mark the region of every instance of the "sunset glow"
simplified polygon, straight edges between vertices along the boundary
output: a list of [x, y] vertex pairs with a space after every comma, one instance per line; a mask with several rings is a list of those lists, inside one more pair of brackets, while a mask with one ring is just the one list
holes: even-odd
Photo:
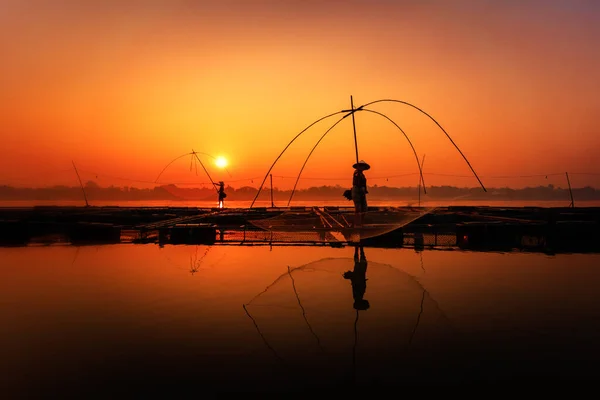
[[228, 163], [227, 159], [222, 156], [220, 156], [216, 158], [215, 163], [216, 166], [221, 169], [227, 167]]
[[[0, 29], [2, 53], [0, 103], [0, 185], [29, 186], [78, 185], [70, 162], [75, 161], [84, 182], [91, 180], [101, 185], [152, 187], [155, 178], [171, 157], [193, 149], [208, 154], [225, 154], [234, 164], [218, 161], [212, 169], [227, 167], [237, 186], [257, 186], [282, 151], [304, 129], [322, 117], [350, 107], [350, 95], [356, 107], [378, 99], [396, 99], [413, 103], [433, 116], [450, 135], [488, 187], [520, 187], [553, 184], [565, 188], [564, 172], [569, 172], [573, 187], [600, 186], [600, 168], [596, 161], [600, 148], [600, 52], [597, 44], [600, 37], [600, 3], [584, 0], [503, 2], [471, 0], [417, 2], [413, 1], [336, 2], [296, 1], [246, 1], [148, 2], [123, 4], [112, 1], [59, 2], [7, 0], [0, 15]], [[306, 160], [298, 186], [347, 185], [356, 159], [351, 118], [342, 119], [319, 143], [320, 138], [343, 116], [337, 115], [315, 124], [290, 145], [271, 171], [275, 187], [291, 189]], [[406, 139], [394, 124], [373, 112], [358, 112], [355, 116], [359, 157], [370, 163], [369, 185], [417, 186], [418, 166]], [[479, 186], [465, 162], [436, 124], [418, 111], [402, 104], [378, 103], [369, 108], [389, 117], [407, 134], [420, 157], [427, 153], [426, 185]], [[161, 183], [195, 182], [187, 160], [170, 165]], [[213, 179], [230, 179], [228, 174]]]

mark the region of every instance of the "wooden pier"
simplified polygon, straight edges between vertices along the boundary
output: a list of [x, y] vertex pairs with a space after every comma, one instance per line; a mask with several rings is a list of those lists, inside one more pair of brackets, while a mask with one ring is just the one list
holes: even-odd
[[[35, 244], [70, 243], [75, 245], [117, 243], [153, 243], [161, 245], [169, 244], [316, 245], [338, 246], [353, 245], [352, 241], [326, 234], [327, 226], [315, 227], [315, 233], [305, 235], [265, 230], [253, 225], [252, 221], [270, 218], [283, 214], [301, 217], [310, 213], [337, 215], [353, 213], [350, 207], [308, 207], [299, 207], [228, 209], [185, 207], [60, 207], [0, 208], [0, 246], [25, 246]], [[376, 247], [402, 247], [491, 251], [536, 251], [548, 253], [571, 252], [600, 252], [600, 207], [585, 208], [497, 207], [439, 207], [402, 227], [361, 241], [362, 245]], [[383, 215], [391, 209], [387, 207], [370, 207], [369, 212]]]

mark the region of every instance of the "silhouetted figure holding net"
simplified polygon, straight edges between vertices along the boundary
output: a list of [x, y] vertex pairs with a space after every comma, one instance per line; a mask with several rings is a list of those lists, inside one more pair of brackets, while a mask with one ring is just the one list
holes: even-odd
[[367, 259], [366, 259], [363, 247], [357, 245], [355, 246], [354, 261], [354, 267], [353, 271], [346, 271], [343, 275], [344, 279], [349, 279], [351, 282], [354, 301], [353, 307], [357, 310], [367, 310], [370, 306], [369, 301], [363, 298], [366, 291], [366, 283]]
[[352, 166], [355, 170], [353, 176], [352, 197], [355, 207], [355, 227], [361, 226], [364, 214], [367, 210], [367, 204], [366, 195], [368, 192], [366, 178], [363, 171], [370, 169], [370, 165], [362, 160]]
[[226, 197], [227, 196], [224, 190], [224, 183], [223, 181], [219, 181], [218, 185], [216, 182], [214, 185], [218, 186], [218, 207], [220, 208], [224, 208], [224, 200]]

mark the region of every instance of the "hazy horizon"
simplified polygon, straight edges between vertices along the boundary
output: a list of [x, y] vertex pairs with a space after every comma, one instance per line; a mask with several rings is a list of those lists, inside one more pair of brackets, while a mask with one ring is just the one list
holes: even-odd
[[[192, 184], [194, 183], [185, 183], [180, 185], [173, 183], [157, 183], [151, 186], [127, 184], [114, 184], [102, 185], [94, 181], [87, 181], [83, 186], [86, 188], [111, 189], [154, 190], [152, 189], [174, 187], [184, 190], [199, 190], [214, 191], [210, 184], [206, 183]], [[561, 185], [547, 184], [541, 183], [517, 187], [503, 186], [487, 186], [485, 191], [479, 186], [474, 185], [468, 186], [442, 184], [440, 185], [427, 185], [426, 188], [454, 188], [462, 190], [475, 190], [483, 193], [506, 189], [516, 191], [520, 191], [528, 189], [545, 188], [549, 188], [559, 190], [568, 190], [568, 184]], [[37, 189], [76, 188], [81, 191], [81, 185], [77, 183], [69, 184], [52, 184], [36, 186], [11, 185], [0, 182], [0, 188], [29, 189]], [[295, 191], [305, 191], [320, 188], [339, 188], [343, 189], [350, 188], [352, 185], [334, 184], [329, 184], [324, 183], [320, 184], [310, 185], [296, 188]], [[368, 185], [369, 188], [382, 188], [412, 190], [416, 192], [418, 188], [418, 185], [406, 186], [398, 186], [376, 183], [372, 185]], [[225, 190], [259, 189], [260, 185], [232, 185], [225, 183]], [[582, 186], [575, 186], [571, 185], [571, 190], [590, 188], [594, 190], [600, 190], [600, 187], [596, 187], [588, 185]], [[281, 188], [273, 185], [273, 190], [281, 192], [291, 192], [294, 188]], [[263, 190], [270, 190], [269, 181], [268, 179], [263, 187]]]
[[[565, 189], [549, 185], [517, 189], [489, 187], [487, 193], [477, 187], [433, 186], [428, 187], [426, 193], [417, 187], [393, 187], [376, 185], [369, 187], [368, 201], [372, 204], [390, 204], [400, 201], [419, 202], [438, 202], [454, 204], [458, 201], [472, 201], [496, 204], [500, 201], [518, 204], [534, 201], [549, 201], [569, 203], [572, 199], [578, 204], [582, 202], [594, 202], [593, 207], [600, 199], [600, 189], [589, 187]], [[0, 203], [4, 202], [4, 206], [10, 206], [11, 201], [18, 201], [23, 207], [22, 201], [39, 202], [83, 201], [120, 202], [137, 202], [141, 207], [145, 201], [148, 205], [157, 202], [199, 202], [216, 203], [216, 190], [208, 187], [179, 187], [175, 185], [165, 185], [142, 189], [130, 186], [119, 187], [115, 186], [103, 187], [88, 181], [82, 191], [82, 186], [59, 186], [35, 188], [16, 188], [8, 186], [0, 186]], [[343, 197], [343, 192], [348, 187], [323, 185], [308, 188], [292, 190], [282, 190], [278, 188], [263, 187], [259, 194], [257, 187], [244, 186], [236, 188], [227, 186], [225, 191], [227, 195], [226, 203], [244, 207], [245, 202], [272, 202], [292, 204], [309, 200], [314, 206], [323, 201], [353, 205]]]

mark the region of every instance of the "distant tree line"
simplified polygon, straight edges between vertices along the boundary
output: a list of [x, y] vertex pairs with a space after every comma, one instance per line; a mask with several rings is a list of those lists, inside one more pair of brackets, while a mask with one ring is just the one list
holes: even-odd
[[[91, 180], [85, 184], [85, 194], [89, 200], [178, 200], [178, 198], [159, 186], [151, 189], [143, 189], [132, 187], [119, 187], [113, 186], [101, 187]], [[83, 200], [82, 188], [79, 186], [66, 186], [58, 185], [56, 186], [37, 188], [19, 188], [8, 186], [0, 186], [0, 199], [5, 200]]]
[[[118, 187], [114, 186], [101, 187], [91, 180], [84, 185], [86, 195], [89, 200], [215, 200], [217, 195], [215, 188], [185, 188], [174, 185], [157, 186], [153, 188]], [[450, 186], [427, 186], [427, 197], [434, 199], [455, 199], [463, 197], [474, 200], [570, 200], [569, 190], [548, 185], [518, 189], [508, 188], [488, 188], [486, 193], [480, 188], [465, 188]], [[20, 188], [0, 185], [0, 200], [80, 200], [83, 196], [81, 186], [56, 186], [37, 188]], [[343, 199], [342, 194], [347, 188], [338, 185], [313, 187], [294, 191], [293, 200], [332, 200]], [[373, 185], [369, 187], [369, 198], [373, 200], [416, 199], [419, 194], [416, 187], [393, 187]], [[244, 186], [237, 188], [226, 186], [227, 200], [249, 201], [254, 199], [258, 189], [250, 186]], [[600, 190], [588, 186], [581, 188], [573, 188], [572, 193], [575, 200], [600, 200]], [[273, 188], [272, 193], [274, 201], [288, 201], [292, 191]], [[258, 199], [268, 201], [271, 197], [271, 188], [264, 187]]]

